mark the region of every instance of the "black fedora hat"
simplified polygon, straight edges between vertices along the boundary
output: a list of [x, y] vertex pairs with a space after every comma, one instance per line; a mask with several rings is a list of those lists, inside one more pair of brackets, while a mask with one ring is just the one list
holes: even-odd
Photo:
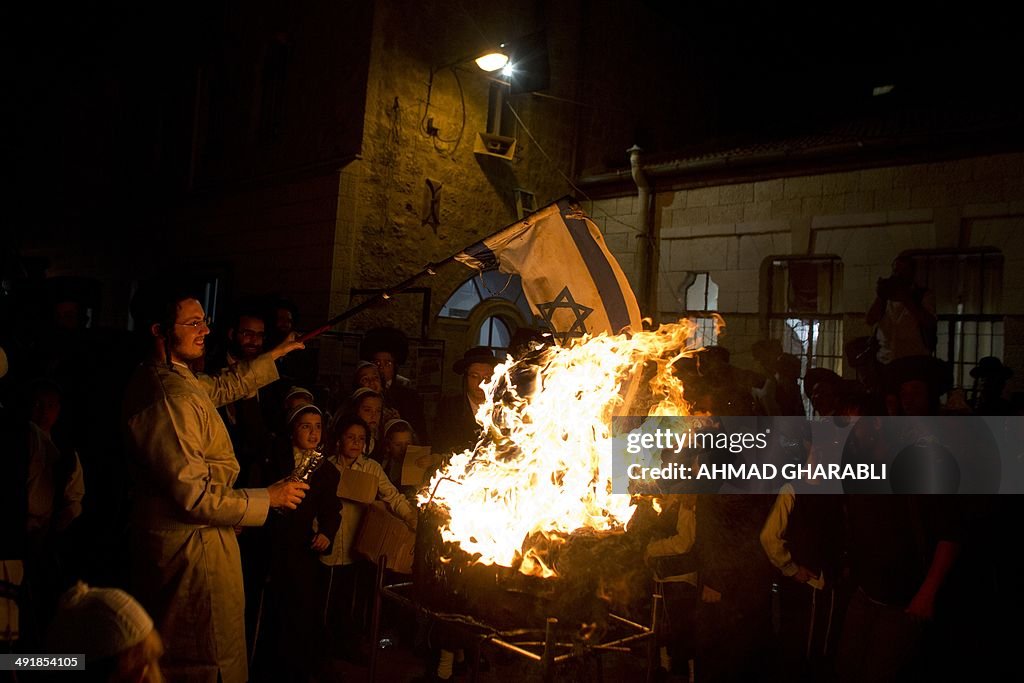
[[999, 358], [992, 356], [987, 356], [978, 360], [976, 367], [970, 371], [970, 376], [975, 379], [983, 377], [994, 377], [1003, 379], [1007, 379], [1013, 375], [1013, 370], [1004, 365]]
[[838, 385], [843, 379], [831, 369], [817, 367], [808, 369], [805, 374], [803, 386], [805, 396], [810, 398], [816, 385], [823, 382], [833, 383]]
[[502, 361], [495, 357], [492, 350], [488, 347], [481, 346], [477, 346], [469, 349], [464, 353], [463, 357], [455, 362], [452, 367], [453, 372], [460, 374], [464, 374], [469, 366], [474, 363], [482, 363], [494, 367], [502, 362]]

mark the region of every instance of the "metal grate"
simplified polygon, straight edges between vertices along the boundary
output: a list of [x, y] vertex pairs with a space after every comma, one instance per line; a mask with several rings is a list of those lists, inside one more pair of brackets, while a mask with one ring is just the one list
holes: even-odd
[[969, 373], [979, 359], [988, 356], [1003, 358], [1004, 346], [1004, 326], [1003, 317], [998, 315], [940, 315], [938, 325], [938, 341], [936, 355], [943, 360], [950, 361], [953, 366], [955, 387], [971, 387], [974, 382]]
[[914, 261], [917, 282], [933, 292], [938, 320], [936, 356], [953, 364], [955, 387], [970, 389], [974, 383], [969, 373], [979, 359], [987, 356], [1004, 357], [1004, 321], [1000, 313], [1004, 263], [1004, 257], [999, 250], [989, 247], [980, 247], [967, 250], [914, 250], [903, 253]]
[[708, 346], [717, 345], [718, 339], [716, 328], [716, 322], [715, 318], [709, 317], [696, 317], [691, 319], [697, 326], [693, 334], [692, 338], [695, 345]]
[[796, 355], [801, 361], [800, 383], [806, 415], [813, 414], [809, 399], [803, 392], [803, 377], [810, 368], [825, 368], [842, 375], [844, 358], [843, 353], [842, 320], [838, 318], [773, 318], [770, 322], [771, 339], [780, 339], [784, 353]]
[[[780, 341], [784, 352], [799, 357], [801, 365], [801, 390], [804, 376], [810, 368], [826, 368], [843, 375], [843, 323], [838, 303], [842, 284], [842, 262], [837, 256], [817, 256], [813, 257], [775, 257], [769, 263], [767, 300], [769, 309], [767, 314], [770, 337]], [[809, 400], [804, 398], [806, 414], [812, 414]]]

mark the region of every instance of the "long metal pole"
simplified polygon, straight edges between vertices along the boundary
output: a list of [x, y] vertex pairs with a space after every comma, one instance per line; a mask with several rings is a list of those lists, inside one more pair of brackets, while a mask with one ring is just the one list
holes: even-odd
[[342, 321], [359, 313], [383, 301], [390, 300], [394, 295], [403, 291], [425, 275], [435, 275], [437, 269], [455, 259], [454, 255], [440, 262], [428, 264], [425, 268], [409, 278], [379, 294], [373, 296], [337, 315], [313, 330], [306, 333], [299, 337], [297, 341], [305, 342], [326, 332]]
[[383, 554], [378, 560], [375, 576], [375, 581], [373, 597], [373, 609], [371, 627], [371, 648], [369, 680], [372, 683], [376, 680], [377, 665], [379, 649], [380, 622], [382, 603], [382, 594], [385, 568], [387, 559]]
[[403, 291], [411, 286], [424, 275], [435, 275], [437, 270], [455, 260], [457, 256], [469, 250], [481, 242], [524, 222], [536, 220], [547, 215], [552, 211], [560, 211], [560, 207], [567, 203], [573, 205], [577, 204], [574, 198], [566, 196], [523, 219], [510, 224], [480, 240], [476, 241], [443, 260], [428, 264], [425, 268], [398, 284], [352, 307], [332, 318], [313, 330], [300, 336], [296, 341], [305, 342], [328, 331], [340, 322], [381, 302], [391, 299], [394, 295]]
[[556, 645], [556, 636], [555, 629], [558, 622], [558, 618], [549, 617], [546, 621], [545, 642], [543, 656], [543, 680], [547, 683], [554, 681], [554, 663], [555, 657], [554, 653]]

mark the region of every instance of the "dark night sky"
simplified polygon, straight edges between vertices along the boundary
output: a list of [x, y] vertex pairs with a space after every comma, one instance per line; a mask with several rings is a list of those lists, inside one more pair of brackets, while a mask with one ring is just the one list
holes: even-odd
[[[990, 0], [944, 9], [935, 5], [873, 2], [844, 3], [738, 2], [610, 3], [590, 0], [592, 11], [620, 17], [630, 29], [599, 46], [606, 58], [638, 67], [601, 75], [601, 93], [628, 91], [633, 99], [621, 121], [622, 139], [633, 139], [657, 154], [710, 141], [747, 140], [804, 132], [841, 119], [897, 108], [1020, 108], [1023, 28]], [[16, 72], [10, 105], [14, 112], [15, 194], [30, 216], [40, 201], [62, 204], [66, 214], [155, 200], [161, 170], [187, 152], [187, 139], [172, 128], [189, 96], [180, 92], [200, 55], [220, 45], [218, 2], [176, 3], [69, 3], [61, 9], [35, 2], [10, 19]], [[893, 83], [897, 88], [886, 98], [871, 98], [871, 87]], [[618, 139], [606, 158], [623, 158]]]
[[[662, 65], [640, 76], [655, 106], [646, 106], [636, 122], [638, 137], [648, 136], [647, 145], [662, 152], [707, 140], [760, 139], [807, 132], [837, 121], [898, 110], [1020, 108], [1022, 100], [1019, 74], [1024, 63], [1024, 30], [1019, 22], [1011, 21], [989, 0], [944, 9], [936, 4], [867, 1], [857, 3], [751, 2], [727, 0], [693, 4], [643, 2], [646, 19], [632, 44], [618, 47], [636, 61]], [[894, 84], [891, 95], [872, 97], [873, 87]], [[644, 40], [642, 34], [651, 31], [661, 35], [661, 41]]]

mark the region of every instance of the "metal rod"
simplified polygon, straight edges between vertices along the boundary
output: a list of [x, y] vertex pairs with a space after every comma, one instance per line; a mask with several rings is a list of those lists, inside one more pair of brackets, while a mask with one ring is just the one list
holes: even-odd
[[533, 661], [540, 662], [542, 657], [519, 647], [511, 643], [498, 639], [493, 639], [489, 642], [495, 643], [494, 644], [519, 654]]
[[[648, 681], [653, 674], [652, 653], [656, 653], [657, 643], [656, 633], [659, 623], [658, 614], [664, 597], [656, 593], [652, 596], [652, 622], [650, 627], [635, 622], [612, 613], [607, 616], [636, 632], [601, 644], [579, 647], [575, 644], [558, 642], [556, 636], [558, 619], [548, 618], [545, 624], [545, 640], [509, 642], [503, 638], [539, 633], [539, 629], [517, 629], [501, 632], [464, 614], [447, 614], [429, 609], [399, 592], [404, 589], [411, 589], [414, 585], [413, 581], [383, 586], [383, 572], [378, 572], [379, 595], [418, 610], [422, 609], [433, 617], [489, 630], [492, 635], [480, 637], [477, 647], [490, 640], [497, 646], [541, 665], [543, 679], [546, 683], [554, 680], [556, 667], [560, 664], [589, 656], [596, 656], [598, 663], [598, 676], [602, 677], [600, 653], [609, 652], [630, 653], [632, 648], [624, 646], [645, 640], [649, 642], [648, 655]], [[539, 655], [526, 649], [530, 647], [543, 646], [543, 652]], [[558, 649], [570, 649], [574, 651], [564, 654], [556, 654]], [[379, 606], [375, 600], [375, 614], [379, 614]], [[379, 636], [375, 633], [374, 639], [375, 645]]]
[[382, 604], [382, 595], [384, 588], [384, 572], [387, 559], [385, 555], [381, 555], [377, 562], [371, 628], [371, 648], [369, 680], [372, 683], [376, 680], [377, 664], [379, 648], [380, 615]]
[[[529, 646], [535, 646], [537, 647], [545, 645], [545, 641], [517, 641], [516, 643], [517, 645], [526, 647]], [[553, 643], [556, 647], [571, 648], [575, 646], [570, 643]]]
[[661, 609], [661, 604], [663, 596], [659, 585], [652, 597], [651, 632], [648, 644], [648, 663], [646, 681], [650, 683], [654, 680], [654, 673], [656, 668], [658, 649], [658, 616]]
[[426, 275], [434, 275], [438, 268], [454, 260], [455, 254], [439, 262], [428, 264], [425, 268], [398, 284], [380, 293], [370, 297], [356, 305], [331, 318], [320, 326], [298, 337], [297, 341], [305, 342], [326, 332], [342, 321], [380, 302], [389, 300], [395, 295], [411, 287], [417, 280]]
[[653, 630], [648, 627], [617, 615], [613, 613], [609, 613], [609, 617], [634, 628], [646, 630]]
[[[436, 275], [436, 271], [441, 267], [455, 261], [457, 256], [469, 250], [483, 240], [478, 240], [455, 253], [437, 262], [430, 263], [421, 270], [400, 283], [384, 290], [380, 293], [371, 297], [335, 316], [318, 327], [298, 337], [297, 341], [305, 342], [326, 332], [342, 321], [382, 301], [390, 300], [394, 295], [411, 287], [417, 280], [426, 275]], [[536, 221], [550, 213], [560, 211], [560, 205], [564, 203], [576, 204], [576, 200], [567, 196], [535, 212], [528, 217], [514, 222], [487, 236], [484, 240], [510, 229], [520, 223]], [[435, 72], [431, 71], [431, 79]]]
[[628, 643], [640, 641], [649, 639], [654, 633], [646, 629], [645, 632], [628, 636], [603, 644], [605, 646], [616, 646]]
[[385, 591], [389, 591], [393, 592], [396, 588], [405, 588], [414, 586], [413, 582], [409, 581], [395, 584], [390, 584], [383, 587]]
[[523, 628], [521, 629], [517, 629], [506, 631], [500, 631], [495, 635], [505, 638], [509, 638], [524, 635], [542, 633], [541, 629], [533, 629]]
[[542, 672], [544, 683], [550, 683], [554, 678], [554, 661], [555, 659], [553, 651], [555, 646], [555, 628], [558, 622], [557, 618], [549, 617], [546, 621], [545, 642], [543, 658]]

